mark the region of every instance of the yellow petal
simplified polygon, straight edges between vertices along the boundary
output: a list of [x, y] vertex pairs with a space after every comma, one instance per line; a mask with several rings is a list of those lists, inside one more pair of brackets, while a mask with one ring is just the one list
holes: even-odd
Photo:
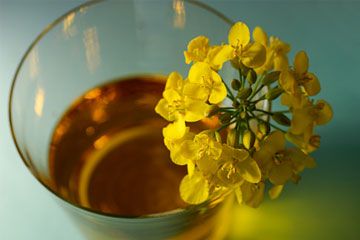
[[279, 131], [274, 131], [266, 138], [262, 148], [268, 152], [272, 155], [283, 150], [285, 147], [286, 140], [284, 135], [285, 134]]
[[200, 120], [208, 116], [208, 114], [211, 108], [210, 105], [207, 104], [202, 101], [198, 100], [195, 100], [185, 97], [185, 106], [186, 110], [185, 115], [185, 121], [190, 122], [195, 122]]
[[255, 184], [244, 182], [241, 186], [242, 196], [243, 202], [247, 205], [251, 207], [256, 208], [260, 205], [264, 198], [264, 196], [265, 184], [262, 182]]
[[167, 101], [163, 98], [158, 102], [158, 103], [155, 108], [155, 112], [159, 114], [161, 116], [168, 121], [172, 121], [176, 120], [175, 116], [169, 109], [169, 105]]
[[305, 160], [305, 167], [308, 168], [315, 168], [317, 164], [316, 163], [315, 159], [310, 156], [308, 156]]
[[301, 75], [305, 74], [308, 70], [308, 68], [309, 62], [308, 57], [305, 51], [300, 51], [296, 54], [294, 64], [295, 72], [300, 75]]
[[309, 156], [307, 155], [302, 151], [298, 148], [290, 148], [288, 149], [287, 150], [287, 154], [291, 161], [292, 162], [295, 173], [299, 173], [303, 171], [305, 167], [305, 164], [306, 160]]
[[[247, 151], [243, 149], [239, 149], [230, 147], [228, 147], [232, 149], [232, 153], [231, 153], [233, 158], [240, 162], [241, 162], [245, 161], [249, 159], [249, 155], [248, 151]], [[222, 145], [225, 146], [227, 145]]]
[[218, 168], [217, 159], [213, 158], [210, 156], [203, 156], [203, 157], [197, 160], [196, 163], [198, 167], [198, 168], [202, 173], [205, 177], [206, 176], [210, 174], [214, 174], [217, 172]]
[[209, 94], [209, 89], [198, 83], [193, 83], [187, 82], [184, 86], [183, 94], [191, 98], [203, 101], [207, 101]]
[[187, 164], [189, 159], [184, 157], [181, 151], [181, 145], [184, 141], [188, 140], [192, 140], [194, 138], [194, 134], [191, 132], [189, 132], [189, 127], [187, 127], [185, 131], [185, 135], [181, 138], [177, 139], [174, 139], [164, 138], [164, 142], [166, 147], [170, 150], [170, 157], [173, 162], [178, 165], [183, 165]]
[[178, 165], [185, 165], [189, 163], [190, 162], [192, 162], [188, 160], [190, 159], [185, 158], [182, 153], [181, 150], [180, 146], [177, 145], [173, 147], [170, 152], [170, 157], [173, 163], [177, 164]]
[[241, 55], [241, 59], [244, 65], [252, 68], [256, 68], [261, 66], [265, 63], [266, 57], [266, 51], [265, 47], [261, 44], [257, 42], [255, 42], [247, 45], [247, 47], [243, 50]]
[[293, 74], [289, 71], [282, 71], [279, 78], [279, 83], [282, 88], [287, 92], [291, 94], [293, 94], [296, 92], [297, 84], [297, 83]]
[[182, 154], [184, 158], [189, 159], [189, 160], [196, 159], [198, 154], [199, 148], [197, 144], [194, 141], [190, 140], [186, 140], [181, 144], [180, 148], [181, 154]]
[[277, 54], [283, 54], [285, 55], [290, 52], [291, 48], [290, 45], [284, 42], [280, 39], [277, 37], [271, 36], [270, 39], [270, 48]]
[[283, 185], [292, 177], [293, 173], [290, 162], [284, 162], [279, 165], [274, 166], [270, 171], [269, 174], [269, 181], [275, 185]]
[[304, 107], [306, 108], [295, 109], [293, 112], [293, 117], [291, 121], [291, 126], [289, 131], [294, 134], [296, 135], [301, 134], [303, 134], [308, 127], [314, 125], [315, 116], [311, 114], [311, 112], [308, 107]]
[[228, 39], [231, 46], [235, 47], [239, 47], [240, 45], [245, 46], [249, 43], [250, 39], [250, 32], [248, 27], [245, 23], [241, 22], [236, 22], [231, 28], [229, 32]]
[[253, 31], [253, 37], [254, 41], [258, 42], [264, 46], [266, 47], [268, 44], [268, 38], [266, 33], [261, 27], [257, 26]]
[[182, 89], [184, 82], [182, 76], [177, 72], [174, 72], [170, 73], [167, 79], [166, 83], [165, 90], [172, 89], [180, 93], [182, 90]]
[[247, 181], [251, 183], [258, 183], [261, 179], [261, 172], [259, 167], [255, 161], [252, 158], [248, 157], [247, 160], [240, 162], [237, 163], [236, 167], [242, 177]]
[[239, 187], [237, 187], [234, 191], [236, 198], [236, 199], [238, 203], [238, 204], [242, 204], [242, 195], [241, 188]]
[[179, 119], [173, 123], [168, 124], [167, 126], [163, 128], [163, 134], [164, 138], [171, 139], [178, 139], [182, 138], [185, 134], [186, 132], [186, 128], [185, 123], [183, 119]]
[[319, 93], [321, 89], [319, 80], [318, 79], [315, 75], [311, 73], [307, 73], [306, 76], [309, 80], [304, 83], [303, 85], [307, 94], [310, 96], [313, 96]]
[[318, 102], [317, 100], [316, 106], [320, 107], [321, 108], [319, 112], [318, 116], [316, 119], [316, 124], [321, 125], [328, 123], [332, 118], [333, 117], [333, 113], [331, 105], [329, 104], [324, 100], [319, 100]]
[[291, 142], [297, 146], [303, 151], [307, 153], [308, 153], [312, 152], [317, 149], [317, 147], [310, 144], [310, 139], [312, 138], [313, 134], [313, 129], [314, 125], [312, 124], [311, 124], [306, 128], [305, 128], [303, 132], [300, 134], [295, 134], [291, 132], [291, 130], [290, 128], [290, 132], [286, 133], [286, 139], [290, 142]]
[[294, 94], [284, 93], [281, 96], [281, 104], [290, 107], [288, 108], [297, 109], [302, 108], [308, 104], [309, 103], [309, 99], [308, 96], [307, 96], [300, 91], [296, 91]]
[[198, 83], [203, 84], [204, 82], [204, 78], [209, 78], [211, 77], [211, 73], [212, 71], [209, 64], [207, 63], [202, 62], [198, 62], [194, 64], [193, 64], [190, 69], [189, 71], [188, 78], [189, 82], [194, 83]]
[[212, 68], [217, 71], [221, 69], [224, 63], [228, 61], [234, 57], [234, 49], [229, 45], [225, 45], [221, 46], [216, 46], [211, 49], [208, 54], [207, 59], [207, 60]]
[[274, 57], [273, 62], [274, 60], [274, 70], [277, 71], [286, 71], [288, 69], [289, 65], [287, 56], [284, 54], [278, 54]]
[[269, 191], [270, 200], [271, 199], [273, 200], [279, 197], [282, 191], [284, 186], [282, 185], [274, 185]]
[[230, 146], [227, 144], [223, 144], [222, 147], [222, 152], [221, 159], [226, 162], [232, 162], [234, 159], [237, 163], [239, 161], [241, 162], [247, 160], [249, 156], [249, 154], [246, 150], [242, 149], [238, 149]]
[[227, 94], [227, 90], [224, 84], [222, 82], [218, 84], [214, 84], [212, 89], [211, 90], [209, 98], [209, 102], [212, 104], [218, 104], [220, 103], [226, 98]]
[[192, 176], [186, 175], [182, 180], [180, 184], [180, 195], [182, 199], [186, 202], [190, 204], [199, 204], [207, 200], [209, 195], [209, 187], [208, 182], [204, 179], [200, 173], [195, 172]]
[[204, 61], [208, 53], [209, 49], [209, 40], [207, 37], [203, 36], [198, 36], [190, 41], [187, 48], [187, 51], [184, 52], [185, 60], [185, 62], [188, 64], [192, 62], [190, 61]]
[[187, 168], [188, 176], [191, 177], [192, 177], [195, 172], [195, 165], [192, 161], [188, 161], [187, 164]]
[[180, 93], [175, 90], [171, 88], [166, 90], [163, 93], [164, 100], [165, 98], [169, 103], [170, 105], [173, 102], [177, 101], [181, 101], [182, 99], [182, 95], [181, 97]]
[[272, 164], [272, 158], [274, 153], [272, 152], [268, 152], [267, 150], [260, 147], [260, 150], [254, 153], [254, 160], [257, 162], [261, 169], [267, 171], [270, 164], [271, 162]]
[[221, 166], [217, 172], [217, 176], [218, 178], [221, 182], [220, 184], [227, 187], [232, 187], [232, 186], [241, 184], [243, 181], [243, 179], [240, 174], [237, 168], [234, 166], [232, 162], [227, 162], [222, 165]]

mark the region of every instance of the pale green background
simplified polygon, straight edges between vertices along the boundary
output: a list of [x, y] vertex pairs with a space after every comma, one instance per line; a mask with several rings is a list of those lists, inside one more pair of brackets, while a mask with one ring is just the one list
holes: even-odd
[[[359, 136], [360, 115], [359, 111], [360, 93], [360, 2], [356, 1], [233, 1], [219, 0], [207, 2], [235, 20], [243, 20], [252, 28], [260, 24], [268, 33], [278, 36], [292, 45], [292, 58], [295, 51], [303, 49], [308, 52], [310, 59], [310, 70], [317, 73], [322, 85], [322, 91], [319, 97], [324, 98], [332, 104], [335, 114], [333, 121], [328, 126], [318, 128], [322, 138], [322, 148], [313, 154], [319, 164], [317, 169], [306, 171], [299, 186], [290, 185], [279, 200], [271, 203], [268, 199], [257, 211], [247, 208], [235, 210], [234, 225], [230, 228], [234, 239], [311, 239], [360, 239], [360, 177]], [[26, 49], [29, 45], [47, 24], [73, 7], [84, 1], [58, 0], [13, 1], [9, 0], [0, 0], [0, 160], [0, 239], [67, 239], [78, 240], [82, 237], [47, 192], [32, 176], [23, 165], [13, 145], [9, 129], [7, 111], [8, 93], [11, 81], [17, 65]]]

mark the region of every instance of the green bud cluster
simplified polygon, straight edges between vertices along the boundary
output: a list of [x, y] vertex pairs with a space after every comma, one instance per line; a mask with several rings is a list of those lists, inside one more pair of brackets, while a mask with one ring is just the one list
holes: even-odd
[[[221, 126], [218, 130], [218, 132], [230, 126], [230, 131], [233, 132], [231, 141], [235, 147], [243, 146], [250, 151], [252, 151], [257, 138], [261, 139], [270, 134], [271, 128], [275, 128], [284, 132], [286, 132], [277, 125], [288, 127], [292, 121], [286, 115], [287, 111], [273, 112], [263, 109], [260, 104], [267, 100], [270, 107], [272, 102], [279, 98], [284, 91], [277, 83], [280, 76], [280, 71], [274, 71], [261, 74], [257, 74], [255, 70], [244, 65], [240, 62], [232, 63], [239, 71], [239, 78], [236, 78], [231, 81], [230, 88], [228, 86], [228, 97], [232, 102], [231, 107], [219, 107], [212, 109], [210, 115], [218, 115]], [[256, 121], [256, 127], [251, 127], [253, 119]]]

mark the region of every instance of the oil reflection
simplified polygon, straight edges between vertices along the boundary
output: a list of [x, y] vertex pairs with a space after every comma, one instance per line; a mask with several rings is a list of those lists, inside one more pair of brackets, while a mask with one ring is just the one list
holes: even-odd
[[73, 37], [77, 32], [75, 25], [73, 24], [75, 19], [76, 14], [75, 13], [71, 13], [64, 19], [63, 24], [63, 32], [65, 37], [68, 38]]
[[39, 57], [38, 50], [37, 48], [33, 48], [30, 53], [29, 56], [29, 64], [30, 78], [33, 79], [37, 78], [39, 73]]
[[173, 7], [174, 13], [173, 26], [176, 28], [184, 28], [186, 21], [185, 9], [184, 2], [183, 0], [173, 0]]
[[43, 109], [45, 97], [45, 93], [43, 89], [41, 88], [39, 88], [36, 93], [35, 98], [34, 110], [37, 116], [40, 117], [42, 116]]
[[86, 59], [88, 70], [92, 73], [94, 73], [99, 66], [101, 61], [100, 54], [100, 49], [98, 35], [97, 31], [95, 27], [91, 27], [91, 28], [86, 29], [83, 34], [83, 40], [85, 51]]

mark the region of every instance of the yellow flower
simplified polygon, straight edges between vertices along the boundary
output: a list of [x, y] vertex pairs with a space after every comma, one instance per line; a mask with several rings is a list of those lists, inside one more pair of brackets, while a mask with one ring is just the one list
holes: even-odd
[[222, 45], [220, 46], [214, 46], [209, 50], [206, 60], [205, 58], [205, 62], [209, 63], [212, 69], [216, 70], [216, 71], [220, 70], [225, 62], [233, 58], [234, 56], [234, 50], [231, 46], [227, 45]]
[[255, 68], [259, 67], [265, 63], [266, 57], [266, 50], [264, 46], [260, 43], [255, 41], [256, 42], [250, 42], [250, 31], [248, 27], [244, 22], [238, 22], [232, 26], [229, 32], [228, 39], [230, 46], [234, 48], [236, 56], [238, 61], [241, 61], [244, 65], [248, 67]]
[[193, 162], [203, 174], [205, 176], [209, 176], [215, 174], [218, 168], [218, 159], [220, 158], [222, 151], [222, 145], [214, 139], [211, 131], [203, 131], [196, 135], [193, 140], [187, 140], [182, 143], [180, 151], [184, 158], [189, 160]]
[[194, 99], [183, 95], [183, 87], [185, 83], [179, 73], [174, 72], [169, 75], [165, 89], [163, 93], [163, 98], [160, 100], [155, 108], [155, 111], [164, 118], [169, 121], [174, 121], [182, 119], [189, 122], [194, 122], [198, 121], [207, 116], [211, 107], [202, 101]]
[[293, 143], [303, 151], [307, 153], [310, 153], [314, 151], [318, 148], [320, 147], [320, 136], [318, 135], [313, 134], [313, 126], [309, 126], [302, 134], [294, 134], [290, 132], [287, 132], [285, 136], [288, 141]]
[[208, 101], [212, 104], [217, 104], [223, 101], [227, 95], [227, 91], [225, 86], [219, 74], [213, 70], [211, 68], [209, 64], [202, 62], [197, 62], [190, 68], [189, 72], [188, 81], [184, 87], [184, 94], [189, 97], [195, 99], [202, 101]]
[[304, 89], [308, 95], [313, 96], [319, 93], [320, 89], [320, 84], [318, 78], [312, 73], [308, 72], [309, 60], [307, 55], [305, 51], [301, 51], [296, 54], [294, 64], [294, 68], [296, 79], [298, 84], [304, 87]]
[[294, 64], [294, 70], [283, 71], [280, 76], [279, 81], [280, 85], [282, 86], [284, 90], [291, 94], [296, 94], [300, 86], [300, 90], [304, 92], [309, 96], [313, 96], [319, 93], [320, 89], [320, 84], [318, 78], [312, 73], [308, 72], [309, 62], [307, 55], [304, 51], [301, 51], [296, 54]]
[[253, 160], [247, 151], [243, 149], [237, 149], [227, 145], [223, 143], [222, 149], [222, 153], [220, 158], [220, 162], [223, 163], [218, 172], [218, 176], [221, 181], [226, 185], [235, 185], [243, 182], [243, 180], [253, 183], [258, 183], [261, 179], [261, 173], [257, 163]]
[[300, 96], [299, 93], [302, 94], [302, 90], [298, 84], [297, 85], [297, 80], [296, 80], [294, 71], [293, 71], [289, 69], [288, 70], [284, 70], [280, 73], [279, 80], [279, 85], [284, 89], [286, 93], [295, 97], [299, 97]]
[[187, 51], [184, 51], [185, 60], [186, 64], [190, 64], [192, 61], [197, 62], [201, 62], [205, 60], [209, 51], [210, 47], [209, 44], [209, 40], [207, 37], [203, 36], [198, 36], [190, 41], [187, 47]]
[[328, 123], [332, 119], [333, 113], [331, 107], [327, 102], [323, 100], [319, 100], [314, 105], [310, 100], [300, 108], [294, 109], [292, 110], [293, 114], [293, 117], [291, 121], [291, 125], [286, 136], [288, 140], [296, 145], [304, 151], [308, 153], [312, 152], [317, 149], [320, 145], [320, 136], [313, 134], [313, 130], [316, 125], [322, 125]]
[[264, 64], [260, 67], [256, 68], [255, 70], [258, 74], [262, 74], [263, 72], [271, 70], [280, 71], [284, 70], [288, 68], [288, 59], [287, 55], [290, 50], [290, 45], [282, 41], [278, 38], [271, 36], [269, 42], [266, 32], [260, 27], [256, 27], [253, 31], [253, 37], [254, 41], [259, 43], [263, 45], [266, 49], [266, 60]]
[[234, 52], [233, 48], [227, 45], [217, 46], [209, 46], [209, 39], [204, 36], [198, 36], [190, 41], [187, 48], [187, 51], [184, 51], [185, 61], [188, 65], [192, 62], [205, 62], [209, 64], [211, 68], [217, 71], [221, 69], [224, 63], [232, 58], [233, 58]]
[[237, 191], [237, 198], [240, 203], [240, 195], [241, 197], [241, 202], [251, 207], [256, 208], [261, 204], [264, 198], [264, 194], [265, 186], [264, 182], [254, 183], [244, 182]]
[[281, 104], [287, 106], [292, 109], [298, 109], [303, 107], [309, 103], [309, 97], [300, 91], [300, 89], [297, 89], [291, 94], [287, 92], [284, 92], [281, 96]]
[[283, 189], [284, 185], [275, 185], [268, 191], [270, 199], [274, 200], [275, 199], [279, 197]]
[[289, 180], [296, 174], [302, 171], [306, 167], [310, 167], [314, 166], [314, 159], [308, 156], [298, 148], [293, 148], [285, 149], [285, 137], [283, 133], [279, 131], [275, 131], [270, 134], [265, 140], [259, 151], [255, 152], [254, 158], [257, 162], [262, 170], [264, 175], [275, 185], [283, 185]]
[[195, 134], [189, 131], [189, 127], [185, 127], [185, 122], [181, 120], [179, 120], [169, 124], [164, 128], [163, 129], [163, 133], [165, 146], [169, 149], [170, 153], [170, 157], [173, 162], [178, 165], [184, 165], [189, 163], [188, 159], [183, 157], [182, 153], [181, 152], [181, 144], [186, 140], [191, 140], [194, 138]]
[[315, 104], [309, 101], [304, 107], [293, 110], [293, 117], [291, 121], [291, 125], [289, 131], [290, 132], [296, 135], [304, 133], [306, 129], [313, 127], [315, 125], [321, 125], [325, 124], [331, 120], [333, 115], [332, 109], [330, 105], [326, 101], [322, 100], [318, 100]]
[[190, 204], [199, 204], [207, 200], [209, 196], [209, 184], [208, 182], [199, 171], [195, 171], [192, 175], [186, 175], [182, 180], [180, 184], [180, 195], [182, 199], [186, 202]]

